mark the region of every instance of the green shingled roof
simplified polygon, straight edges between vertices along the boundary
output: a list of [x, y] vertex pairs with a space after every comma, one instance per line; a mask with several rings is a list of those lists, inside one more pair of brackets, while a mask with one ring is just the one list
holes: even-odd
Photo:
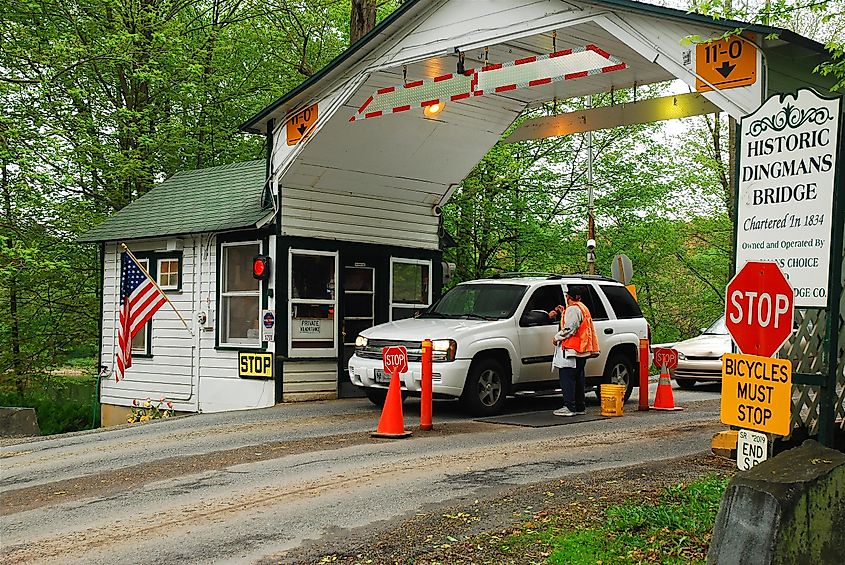
[[146, 238], [237, 229], [251, 227], [272, 213], [272, 208], [262, 207], [262, 195], [265, 178], [265, 159], [176, 173], [144, 195], [81, 236], [79, 242], [95, 242]]

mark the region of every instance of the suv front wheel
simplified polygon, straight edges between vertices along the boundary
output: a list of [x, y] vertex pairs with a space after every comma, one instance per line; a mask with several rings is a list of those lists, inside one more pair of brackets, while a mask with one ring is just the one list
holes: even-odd
[[[604, 381], [612, 384], [625, 385], [625, 390], [624, 401], [627, 402], [631, 395], [634, 387], [635, 377], [632, 360], [620, 353], [612, 353], [609, 358], [605, 366], [604, 375]], [[596, 390], [597, 397], [601, 399], [600, 385]]]
[[497, 414], [502, 410], [506, 399], [507, 391], [507, 376], [505, 370], [497, 360], [490, 358], [483, 358], [472, 364], [460, 400], [466, 411], [475, 416], [485, 416]]

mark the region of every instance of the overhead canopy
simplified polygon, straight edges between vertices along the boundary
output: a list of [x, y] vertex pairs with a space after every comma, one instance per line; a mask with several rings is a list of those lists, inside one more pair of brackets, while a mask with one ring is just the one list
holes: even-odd
[[266, 174], [265, 159], [177, 173], [79, 238], [79, 242], [93, 242], [148, 238], [197, 233], [223, 231], [254, 227], [273, 215], [273, 209], [262, 206], [262, 194]]
[[[444, 204], [453, 190], [526, 108], [557, 98], [558, 100], [680, 79], [696, 89], [696, 80], [708, 82], [696, 65], [696, 47], [688, 38], [719, 38], [728, 31], [744, 28], [743, 45], [751, 53], [755, 79], [749, 85], [701, 93], [709, 101], [736, 118], [756, 109], [767, 93], [773, 76], [792, 72], [800, 79], [809, 75], [824, 46], [781, 29], [718, 20], [627, 0], [408, 0], [376, 28], [317, 74], [242, 125], [242, 130], [274, 135], [271, 180], [282, 194], [282, 233], [305, 236], [308, 228], [290, 211], [299, 207], [311, 220], [330, 222], [324, 237], [355, 239], [358, 235], [372, 236], [375, 243], [404, 228], [399, 222], [421, 218], [433, 206]], [[517, 65], [586, 51], [607, 55], [607, 65], [572, 61], [572, 68], [562, 71], [552, 71], [550, 64], [536, 65], [557, 77], [518, 72]], [[315, 194], [323, 195], [322, 200], [352, 198], [362, 205], [373, 201], [372, 209], [359, 217], [323, 216], [315, 203]], [[408, 245], [436, 246], [435, 220], [421, 220], [417, 227], [406, 223], [404, 230], [425, 235], [408, 239]], [[447, 107], [434, 117], [423, 117], [423, 108], [434, 101], [411, 95], [411, 88], [436, 94]], [[495, 89], [483, 89], [483, 75], [490, 70], [517, 77], [514, 84]], [[790, 64], [777, 70], [768, 64], [779, 52], [788, 52]], [[473, 82], [469, 96], [454, 96], [458, 90], [445, 84]], [[317, 120], [300, 123], [303, 110], [316, 104]], [[292, 142], [287, 122], [298, 123], [304, 139]], [[464, 54], [464, 70], [475, 78], [454, 80], [459, 70], [459, 54]], [[807, 66], [806, 73], [787, 66]]]

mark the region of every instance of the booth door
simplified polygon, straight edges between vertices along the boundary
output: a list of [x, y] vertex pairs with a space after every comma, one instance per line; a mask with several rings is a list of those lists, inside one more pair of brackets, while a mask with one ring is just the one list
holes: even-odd
[[343, 314], [341, 324], [341, 335], [343, 346], [342, 381], [349, 382], [348, 369], [348, 361], [354, 353], [355, 342], [360, 332], [374, 325], [374, 291], [375, 271], [374, 267], [360, 266], [348, 266], [344, 269], [343, 292]]

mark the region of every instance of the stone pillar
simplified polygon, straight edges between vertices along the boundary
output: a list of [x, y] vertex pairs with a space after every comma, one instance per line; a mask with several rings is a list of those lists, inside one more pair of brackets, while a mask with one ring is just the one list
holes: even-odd
[[814, 440], [807, 440], [801, 446], [784, 452], [734, 477], [723, 496], [708, 555], [708, 564], [723, 564], [764, 565], [805, 563], [822, 564], [845, 563], [845, 454], [822, 446]]

